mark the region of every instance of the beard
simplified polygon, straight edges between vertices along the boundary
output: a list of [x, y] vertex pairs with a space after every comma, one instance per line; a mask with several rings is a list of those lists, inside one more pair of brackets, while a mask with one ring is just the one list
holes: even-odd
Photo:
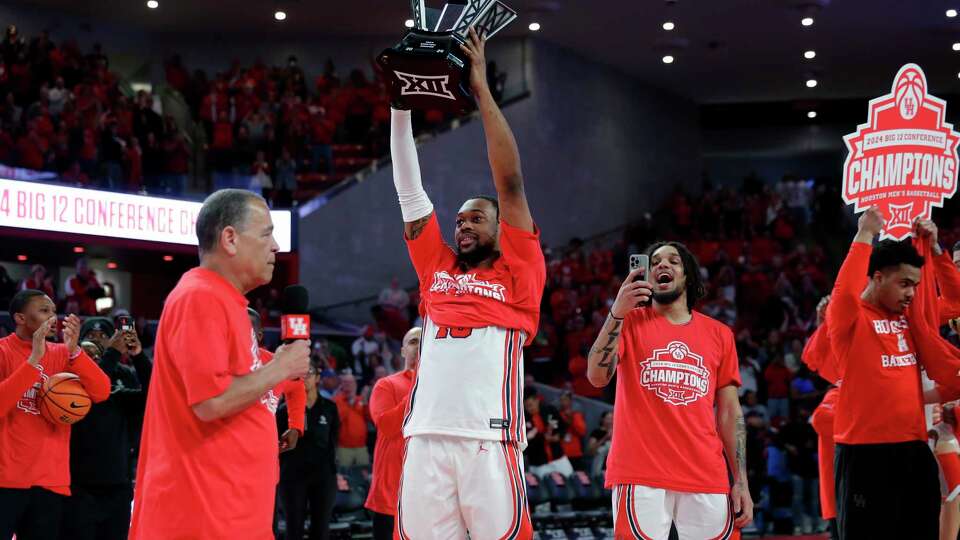
[[652, 297], [655, 302], [662, 305], [668, 305], [673, 303], [679, 299], [683, 293], [684, 289], [680, 287], [675, 287], [672, 291], [662, 292], [654, 292]]
[[477, 244], [473, 250], [465, 253], [460, 251], [458, 246], [456, 258], [458, 265], [468, 268], [475, 267], [485, 260], [492, 257], [496, 254], [495, 246], [492, 243], [483, 245]]

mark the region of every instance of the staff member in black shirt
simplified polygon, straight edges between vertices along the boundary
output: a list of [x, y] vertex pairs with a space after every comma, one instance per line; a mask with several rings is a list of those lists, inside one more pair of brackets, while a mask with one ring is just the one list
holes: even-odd
[[[336, 448], [340, 426], [338, 411], [334, 402], [319, 395], [318, 388], [318, 366], [314, 363], [304, 380], [307, 392], [305, 431], [295, 448], [280, 454], [281, 471], [279, 488], [281, 504], [285, 511], [287, 527], [286, 538], [290, 540], [301, 540], [304, 536], [304, 526], [307, 505], [309, 500], [311, 523], [309, 535], [310, 540], [326, 540], [329, 536], [329, 526], [336, 497], [337, 480], [336, 459]], [[277, 414], [278, 425], [282, 431], [287, 428], [287, 410], [282, 405]]]
[[[86, 320], [80, 329], [81, 340], [96, 343], [104, 352], [99, 358], [94, 359], [111, 380], [111, 395], [106, 401], [93, 405], [85, 419], [73, 426], [71, 436], [71, 495], [64, 510], [63, 537], [73, 540], [123, 540], [127, 538], [130, 521], [131, 502], [133, 497], [131, 457], [145, 405], [147, 388], [152, 370], [152, 362], [144, 352], [131, 322], [127, 330], [118, 330], [108, 318], [94, 317]], [[120, 363], [124, 355], [128, 356], [131, 365]]]

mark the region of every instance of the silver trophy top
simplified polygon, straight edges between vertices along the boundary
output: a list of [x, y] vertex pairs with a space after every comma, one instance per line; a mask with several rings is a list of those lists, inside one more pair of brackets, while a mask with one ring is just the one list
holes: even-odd
[[445, 3], [442, 9], [426, 7], [425, 0], [411, 0], [414, 25], [416, 29], [434, 32], [441, 32], [455, 34], [465, 40], [470, 26], [474, 26], [481, 38], [488, 39], [504, 28], [517, 18], [517, 13], [512, 9], [499, 0], [451, 0]]

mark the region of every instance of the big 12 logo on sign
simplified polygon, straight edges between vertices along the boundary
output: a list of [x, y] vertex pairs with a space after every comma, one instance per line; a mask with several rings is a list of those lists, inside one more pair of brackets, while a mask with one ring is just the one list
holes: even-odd
[[853, 204], [857, 213], [877, 205], [887, 222], [881, 237], [901, 240], [910, 235], [914, 218], [930, 219], [933, 206], [939, 207], [956, 193], [958, 173], [958, 144], [960, 136], [945, 119], [946, 102], [929, 94], [925, 74], [915, 63], [902, 66], [894, 80], [891, 93], [869, 101], [869, 122], [859, 125], [857, 131], [844, 137], [848, 152], [844, 167], [842, 195], [846, 204]]

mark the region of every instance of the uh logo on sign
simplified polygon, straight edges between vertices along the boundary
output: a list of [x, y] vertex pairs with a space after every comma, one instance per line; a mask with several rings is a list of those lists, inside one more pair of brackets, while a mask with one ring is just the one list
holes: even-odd
[[958, 173], [958, 147], [960, 136], [945, 119], [946, 102], [929, 94], [925, 74], [915, 63], [902, 66], [894, 80], [890, 94], [870, 100], [867, 123], [859, 125], [857, 131], [844, 137], [848, 152], [844, 165], [842, 193], [845, 203], [854, 205], [856, 213], [877, 205], [887, 222], [881, 237], [901, 240], [910, 235], [913, 218], [929, 219], [934, 206], [939, 207], [956, 193]]

